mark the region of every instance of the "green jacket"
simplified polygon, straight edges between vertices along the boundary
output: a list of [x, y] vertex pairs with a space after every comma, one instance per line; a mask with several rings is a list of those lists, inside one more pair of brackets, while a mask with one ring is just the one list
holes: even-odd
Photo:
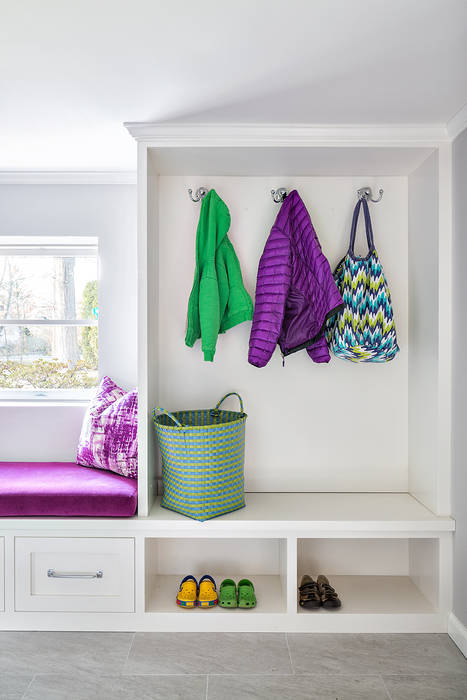
[[185, 343], [191, 348], [197, 339], [201, 338], [205, 361], [213, 361], [218, 333], [222, 333], [236, 325], [253, 317], [253, 306], [251, 298], [244, 287], [239, 263], [233, 247], [227, 235], [231, 222], [229, 209], [213, 188], [202, 200], [201, 208], [196, 237], [196, 265], [194, 281], [188, 304], [187, 329]]

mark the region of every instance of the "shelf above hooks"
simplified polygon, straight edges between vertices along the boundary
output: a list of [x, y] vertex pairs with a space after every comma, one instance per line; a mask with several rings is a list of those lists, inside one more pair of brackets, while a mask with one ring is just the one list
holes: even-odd
[[208, 193], [208, 189], [205, 187], [199, 187], [196, 191], [194, 197], [193, 195], [193, 191], [190, 187], [188, 190], [188, 194], [192, 202], [198, 202]]
[[370, 187], [363, 187], [358, 190], [357, 193], [359, 199], [365, 199], [366, 201], [370, 201], [375, 203], [380, 202], [383, 196], [384, 190], [380, 188], [378, 191], [379, 196], [376, 200], [372, 196], [372, 191]]

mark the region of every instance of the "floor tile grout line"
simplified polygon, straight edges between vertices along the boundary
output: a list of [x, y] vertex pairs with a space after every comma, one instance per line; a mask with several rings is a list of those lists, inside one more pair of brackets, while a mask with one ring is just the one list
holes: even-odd
[[285, 633], [285, 639], [288, 652], [292, 675], [295, 675], [295, 671], [294, 666], [292, 661], [292, 657], [289, 644], [288, 635], [289, 634]]
[[[121, 674], [125, 678], [138, 677], [203, 677], [207, 675], [214, 677], [234, 677], [238, 676], [253, 677], [266, 677], [289, 678], [292, 674], [299, 678], [310, 678], [317, 677], [321, 678], [334, 677], [344, 678], [349, 677], [379, 678], [381, 674], [376, 672], [372, 673], [334, 673], [330, 672], [326, 673], [294, 673], [278, 673], [265, 671], [263, 672], [257, 672], [247, 673], [241, 672], [237, 673], [233, 672], [223, 673], [209, 672], [209, 674], [201, 672], [185, 673], [140, 673], [134, 672], [127, 674]], [[425, 677], [426, 674], [405, 674], [392, 674], [396, 677], [403, 675]], [[113, 678], [112, 674], [95, 674], [105, 678]], [[35, 675], [64, 675], [59, 673], [45, 673]], [[454, 674], [463, 678], [466, 674]], [[75, 678], [80, 678], [83, 674], [77, 674]], [[436, 676], [441, 674], [432, 674]]]
[[24, 699], [36, 677], [37, 674], [34, 674], [31, 679], [26, 688], [24, 692], [21, 696], [20, 700], [24, 700]]
[[136, 636], [136, 632], [133, 632], [132, 635], [131, 640], [129, 644], [128, 650], [126, 658], [123, 663], [120, 675], [121, 676], [128, 675], [124, 673], [124, 670], [129, 658], [134, 641]]
[[[124, 674], [120, 674], [125, 678], [138, 677], [155, 677], [153, 676], [162, 677], [204, 677], [209, 674], [207, 672], [197, 671], [199, 672], [187, 673], [169, 673], [165, 672], [157, 673], [151, 673], [147, 672], [143, 673], [133, 672]], [[101, 677], [107, 678], [105, 677], [113, 678], [112, 674], [95, 674]], [[210, 675], [238, 675], [236, 674], [214, 674], [210, 673]], [[63, 675], [61, 674], [41, 674], [44, 675]], [[291, 675], [289, 674], [282, 674], [285, 675]]]
[[431, 673], [423, 672], [409, 672], [389, 673], [379, 674], [385, 677], [393, 677], [397, 678], [401, 676], [420, 677], [426, 678], [439, 676], [443, 675], [447, 675], [451, 677], [463, 677], [467, 675], [467, 668], [465, 672], [461, 671], [443, 671]]
[[387, 696], [389, 700], [392, 700], [392, 696], [386, 684], [384, 677], [380, 673], [380, 677], [383, 684], [383, 686], [386, 692]]
[[[209, 677], [228, 678], [236, 678], [240, 677], [249, 678], [281, 678], [290, 679], [291, 675], [298, 679], [305, 679], [310, 680], [314, 678], [324, 679], [329, 678], [335, 679], [336, 678], [343, 679], [350, 678], [379, 679], [381, 678], [381, 674], [376, 673], [368, 674], [359, 673], [355, 674], [345, 673], [346, 674], [332, 673], [313, 673], [309, 674], [301, 673], [274, 673], [270, 672], [254, 673], [213, 673], [209, 672]], [[190, 677], [194, 675], [202, 675], [200, 674], [176, 674], [185, 677]], [[148, 675], [176, 675], [174, 674], [145, 674]]]

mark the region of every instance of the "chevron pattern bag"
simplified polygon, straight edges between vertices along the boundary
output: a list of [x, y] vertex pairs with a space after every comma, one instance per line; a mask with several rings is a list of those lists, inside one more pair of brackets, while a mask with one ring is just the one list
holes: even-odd
[[[382, 266], [374, 246], [373, 233], [367, 200], [363, 198], [358, 201], [354, 211], [348, 252], [338, 265], [334, 273], [334, 278], [344, 301], [344, 307], [332, 320], [328, 327], [328, 342], [333, 352], [337, 357], [355, 362], [387, 362], [393, 359], [399, 350], [397, 339], [390, 294]], [[364, 211], [366, 234], [369, 251], [366, 257], [355, 257], [354, 248], [358, 218], [362, 206]]]

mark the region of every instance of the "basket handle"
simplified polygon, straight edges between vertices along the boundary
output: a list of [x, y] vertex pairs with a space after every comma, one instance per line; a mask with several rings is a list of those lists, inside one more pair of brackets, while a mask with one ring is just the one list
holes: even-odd
[[183, 426], [178, 420], [175, 416], [165, 409], [160, 407], [155, 407], [153, 411], [153, 415], [154, 419], [156, 416], [156, 412], [161, 412], [165, 414], [179, 427], [183, 427]]
[[234, 392], [229, 392], [231, 393], [226, 394], [216, 405], [214, 410], [218, 410], [225, 399], [229, 397], [230, 396], [234, 395], [238, 397], [240, 404], [240, 410], [242, 414], [244, 413], [243, 402], [241, 397], [238, 393]]

